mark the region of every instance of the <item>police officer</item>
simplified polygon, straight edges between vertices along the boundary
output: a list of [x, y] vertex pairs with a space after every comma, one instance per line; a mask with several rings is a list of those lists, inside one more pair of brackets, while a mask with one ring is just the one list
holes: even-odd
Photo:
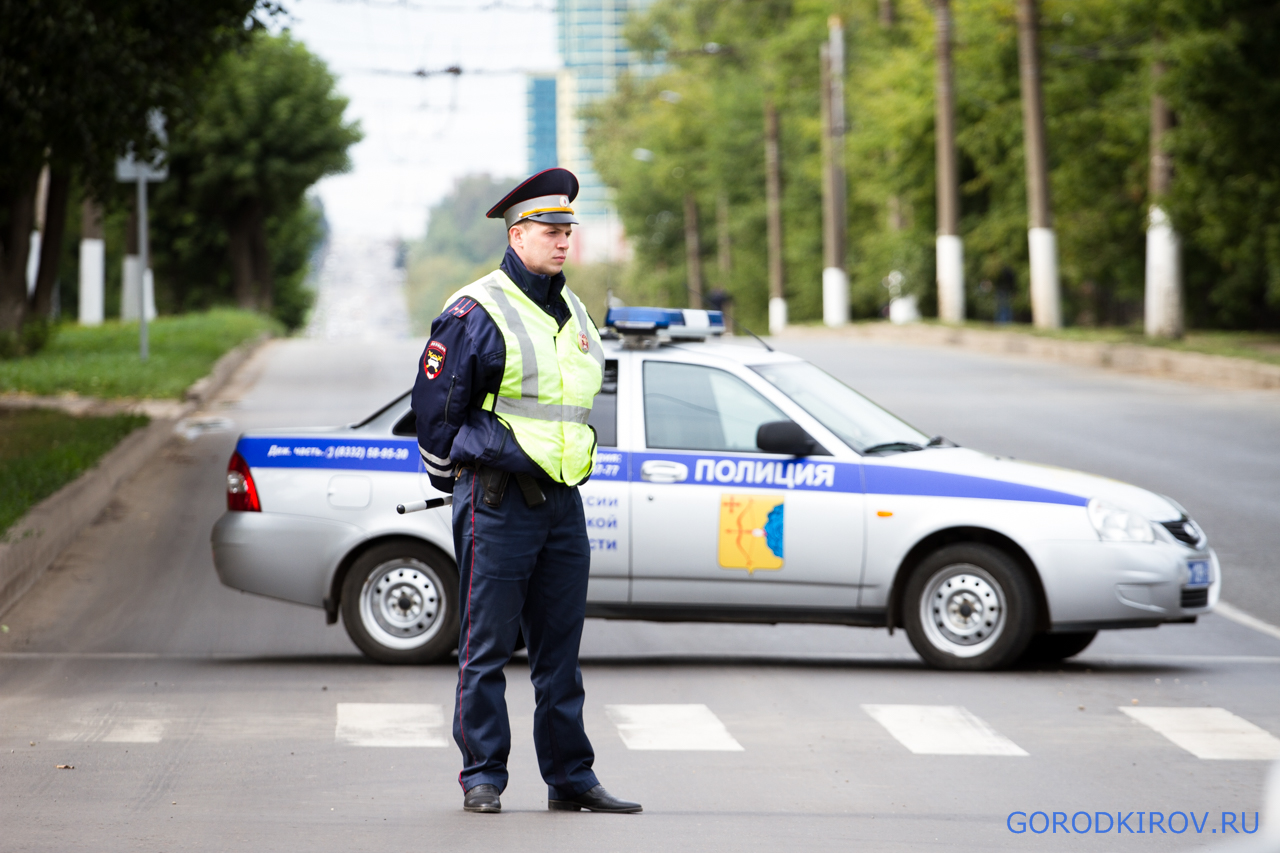
[[578, 486], [592, 473], [596, 438], [586, 419], [602, 381], [603, 355], [598, 332], [579, 300], [566, 286], [562, 270], [575, 220], [571, 205], [579, 186], [572, 172], [554, 167], [528, 178], [494, 206], [486, 216], [505, 219], [509, 244], [499, 269], [455, 293], [433, 325], [412, 392], [421, 457], [434, 487], [453, 494], [453, 531], [460, 578], [459, 673], [453, 731], [465, 765], [459, 777], [466, 811], [498, 812], [506, 783], [510, 736], [503, 671], [522, 631], [526, 641], [535, 695], [534, 740], [551, 810], [641, 812], [641, 805], [612, 797], [593, 773], [594, 754], [583, 725], [584, 692], [578, 658], [591, 556]]

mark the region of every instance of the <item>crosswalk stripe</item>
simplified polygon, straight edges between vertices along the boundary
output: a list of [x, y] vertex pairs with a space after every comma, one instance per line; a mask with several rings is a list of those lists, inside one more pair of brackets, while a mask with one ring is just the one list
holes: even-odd
[[732, 751], [743, 751], [743, 748], [729, 732], [721, 720], [704, 704], [641, 704], [637, 705], [605, 705], [606, 713], [614, 723], [625, 746], [632, 750]]
[[897, 740], [914, 754], [957, 755], [1025, 756], [1029, 754], [965, 708], [957, 706], [863, 704], [862, 709], [882, 726]]
[[441, 705], [398, 703], [337, 703], [335, 742], [346, 745], [373, 747], [444, 747], [448, 745], [444, 732], [444, 717]]
[[1142, 707], [1120, 706], [1119, 710], [1201, 759], [1220, 760], [1263, 760], [1280, 759], [1280, 739], [1263, 729], [1223, 708], [1215, 707]]

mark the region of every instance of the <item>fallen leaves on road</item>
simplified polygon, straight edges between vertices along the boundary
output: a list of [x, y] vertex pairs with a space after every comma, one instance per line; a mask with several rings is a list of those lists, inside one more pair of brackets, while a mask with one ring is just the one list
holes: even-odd
[[55, 769], [66, 770], [74, 769], [74, 765], [64, 764], [58, 764]]

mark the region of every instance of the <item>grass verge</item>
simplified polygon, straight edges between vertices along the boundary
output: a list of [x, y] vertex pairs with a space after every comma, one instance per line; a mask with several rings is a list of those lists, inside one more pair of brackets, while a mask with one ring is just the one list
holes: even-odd
[[[1248, 359], [1270, 364], [1280, 364], [1280, 332], [1262, 332], [1193, 330], [1188, 332], [1179, 340], [1152, 339], [1145, 336], [1140, 328], [1108, 327], [1071, 327], [1054, 330], [1038, 329], [1028, 324], [1014, 324], [998, 325], [990, 322], [966, 321], [963, 327], [976, 330], [1019, 333], [1054, 339], [1117, 344], [1128, 344], [1163, 348], [1181, 351]], [[929, 318], [922, 321], [927, 325], [942, 326], [936, 319]], [[883, 320], [857, 321], [879, 323]]]
[[76, 417], [52, 410], [23, 409], [19, 410], [0, 410], [0, 531], [5, 531], [33, 506], [86, 471], [128, 434], [147, 423], [145, 416]]
[[159, 318], [148, 325], [150, 356], [147, 362], [139, 360], [137, 323], [109, 322], [97, 327], [62, 326], [48, 346], [35, 355], [0, 362], [0, 392], [26, 392], [38, 395], [57, 395], [72, 392], [87, 397], [180, 398], [188, 386], [205, 375], [220, 356], [241, 343], [265, 332], [280, 334], [284, 329], [273, 319], [252, 312], [230, 309], [216, 309], [206, 312]]

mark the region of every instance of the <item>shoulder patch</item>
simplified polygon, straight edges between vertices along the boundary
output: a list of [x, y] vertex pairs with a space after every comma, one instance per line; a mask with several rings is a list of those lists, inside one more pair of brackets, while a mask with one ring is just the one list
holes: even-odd
[[424, 354], [423, 363], [424, 372], [428, 380], [433, 380], [439, 375], [447, 352], [445, 345], [435, 340], [431, 340]]
[[476, 306], [475, 300], [465, 297], [461, 297], [448, 307], [445, 312], [459, 318], [463, 317]]

